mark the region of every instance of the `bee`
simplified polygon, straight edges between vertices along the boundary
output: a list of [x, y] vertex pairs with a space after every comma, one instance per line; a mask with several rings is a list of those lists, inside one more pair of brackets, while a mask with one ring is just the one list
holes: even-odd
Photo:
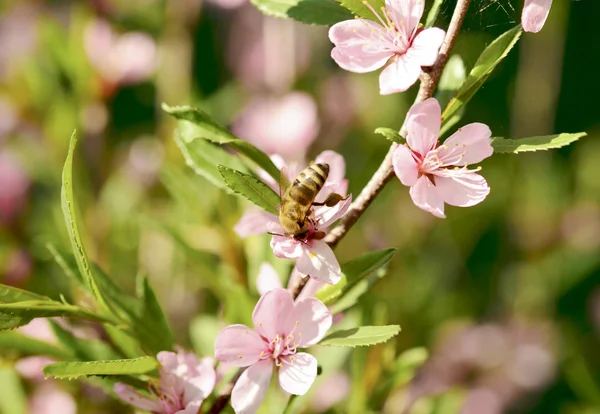
[[[335, 193], [331, 193], [322, 203], [315, 203], [314, 200], [326, 182], [330, 168], [328, 164], [322, 163], [315, 163], [304, 169], [295, 179], [291, 185], [287, 181], [284, 172], [281, 173], [280, 184], [280, 207], [279, 222], [284, 232], [285, 236], [292, 237], [298, 240], [305, 240], [314, 229], [315, 224], [311, 216], [313, 206], [321, 206], [325, 205], [331, 207], [337, 204], [338, 202], [347, 198]], [[324, 237], [324, 233], [318, 231], [315, 238], [320, 238]]]

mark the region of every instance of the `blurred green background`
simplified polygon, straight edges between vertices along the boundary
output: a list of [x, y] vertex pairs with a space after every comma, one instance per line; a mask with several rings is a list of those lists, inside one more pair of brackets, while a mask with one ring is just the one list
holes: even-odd
[[[272, 257], [267, 236], [240, 240], [232, 228], [249, 205], [222, 192], [187, 168], [172, 136], [175, 124], [160, 108], [160, 103], [197, 105], [267, 152], [279, 137], [295, 136], [301, 148], [311, 144], [307, 160], [328, 148], [344, 154], [351, 193], [357, 195], [386, 154], [389, 142], [372, 132], [377, 126], [399, 128], [417, 90], [385, 97], [378, 94], [377, 73], [357, 75], [340, 70], [331, 59], [327, 29], [264, 17], [244, 0], [96, 0], [84, 1], [2, 0], [0, 10], [0, 282], [57, 297], [71, 294], [45, 245], [50, 242], [67, 251], [69, 245], [60, 210], [60, 174], [73, 128], [81, 141], [76, 155], [75, 190], [88, 254], [121, 285], [133, 291], [136, 273], [148, 274], [170, 318], [179, 344], [209, 354], [222, 310], [212, 288], [216, 279], [232, 281], [248, 289], [252, 296], [242, 295], [251, 309], [257, 296], [255, 280], [261, 262], [272, 261], [282, 277], [289, 275], [289, 263]], [[398, 323], [404, 328], [394, 343], [343, 353], [321, 379], [338, 392], [352, 384], [351, 396], [326, 405], [315, 389], [302, 409], [308, 412], [399, 412], [409, 399], [420, 396], [411, 413], [600, 413], [600, 142], [600, 83], [597, 79], [600, 1], [556, 1], [544, 30], [537, 34], [527, 33], [472, 100], [460, 125], [475, 121], [489, 124], [495, 136], [515, 138], [564, 132], [588, 131], [589, 136], [569, 147], [552, 152], [492, 156], [482, 166], [492, 192], [482, 204], [466, 209], [448, 207], [446, 220], [437, 219], [412, 205], [407, 189], [394, 179], [335, 251], [341, 264], [371, 249], [399, 248], [388, 273], [346, 318], [366, 324]], [[499, 35], [520, 22], [521, 0], [474, 0], [455, 50], [470, 70], [483, 48]], [[430, 359], [412, 384], [380, 390], [399, 353], [421, 345], [429, 350]], [[127, 412], [127, 408], [74, 383], [59, 383], [76, 396], [79, 412]], [[30, 397], [30, 412], [51, 413], [49, 406], [35, 412], [36, 381], [17, 380]], [[454, 4], [453, 0], [444, 0], [436, 25], [446, 29]], [[251, 315], [225, 307], [226, 322], [244, 322]], [[276, 412], [277, 396], [263, 411]]]

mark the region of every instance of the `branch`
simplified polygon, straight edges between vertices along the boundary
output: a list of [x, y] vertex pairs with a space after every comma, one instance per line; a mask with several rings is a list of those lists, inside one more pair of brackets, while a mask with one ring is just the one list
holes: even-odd
[[[393, 143], [381, 165], [349, 208], [347, 212], [341, 220], [339, 225], [330, 231], [325, 240], [332, 247], [338, 243], [358, 220], [381, 191], [394, 175], [392, 164], [392, 157], [397, 144]], [[432, 97], [456, 40], [466, 14], [470, 0], [458, 0], [447, 32], [434, 65], [421, 73], [421, 82], [419, 91], [416, 98], [415, 103], [421, 102]]]
[[[356, 223], [372, 202], [394, 175], [392, 164], [392, 156], [397, 144], [393, 143], [381, 165], [361, 192], [351, 205], [338, 226], [329, 232], [325, 240], [333, 248], [345, 235], [352, 226]], [[450, 52], [455, 42], [465, 17], [470, 0], [458, 0], [445, 38], [435, 63], [430, 69], [421, 73], [421, 85], [415, 103], [421, 102], [432, 96], [438, 83], [439, 79], [448, 60]], [[226, 391], [217, 398], [209, 413], [218, 414], [226, 407], [230, 399], [233, 386], [243, 371], [241, 368], [228, 385]], [[294, 298], [298, 297], [310, 277], [299, 278], [298, 282], [292, 289], [292, 294]]]

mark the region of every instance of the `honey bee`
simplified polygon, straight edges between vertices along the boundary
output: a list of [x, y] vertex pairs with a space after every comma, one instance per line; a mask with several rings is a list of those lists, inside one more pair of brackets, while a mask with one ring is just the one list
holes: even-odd
[[[320, 206], [325, 205], [330, 207], [335, 206], [338, 202], [347, 198], [335, 193], [331, 193], [322, 203], [315, 203], [314, 200], [324, 185], [329, 173], [329, 165], [324, 163], [315, 163], [304, 169], [295, 179], [291, 185], [287, 181], [283, 172], [281, 173], [280, 184], [280, 198], [281, 204], [279, 218], [279, 222], [284, 232], [285, 236], [292, 237], [298, 240], [304, 240], [314, 228], [314, 223], [311, 216], [313, 206]], [[325, 234], [318, 231], [315, 238], [322, 238]]]

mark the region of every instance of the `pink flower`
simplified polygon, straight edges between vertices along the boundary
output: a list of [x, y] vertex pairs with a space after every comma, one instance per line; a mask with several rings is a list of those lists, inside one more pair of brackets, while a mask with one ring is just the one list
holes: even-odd
[[190, 352], [184, 352], [180, 350], [176, 353], [164, 351], [157, 354], [157, 358], [161, 365], [159, 369], [160, 378], [158, 383], [152, 385], [150, 390], [154, 398], [143, 395], [127, 385], [120, 383], [115, 384], [114, 391], [121, 399], [132, 406], [158, 414], [197, 414], [203, 401], [212, 391], [215, 385], [216, 377], [212, 358], [198, 359], [196, 355]]
[[30, 396], [29, 401], [29, 414], [76, 414], [77, 410], [77, 406], [75, 400], [70, 394], [59, 388], [54, 384], [50, 382], [45, 382], [37, 387]]
[[317, 360], [308, 353], [298, 352], [298, 348], [303, 348], [314, 345], [320, 341], [331, 326], [333, 318], [325, 305], [315, 298], [307, 298], [295, 303], [287, 290], [279, 288], [268, 292], [260, 298], [253, 312], [254, 330], [239, 324], [228, 326], [220, 332], [215, 341], [215, 358], [225, 364], [241, 367], [247, 367], [233, 388], [231, 402], [236, 413], [240, 414], [255, 413], [265, 396], [271, 380], [274, 365], [279, 368], [278, 377], [280, 385], [286, 392], [297, 395], [305, 395], [317, 376]]
[[288, 161], [296, 161], [303, 160], [309, 147], [316, 138], [319, 130], [317, 106], [313, 98], [308, 94], [301, 92], [292, 92], [280, 98], [268, 97], [261, 97], [253, 99], [235, 122], [232, 129], [235, 134], [253, 144], [268, 154], [278, 154]]
[[[344, 215], [350, 205], [352, 197], [350, 196], [345, 200], [341, 201], [333, 207], [321, 206], [313, 207], [312, 216], [314, 227], [305, 240], [299, 240], [291, 237], [283, 236], [284, 232], [276, 215], [262, 211], [251, 211], [243, 216], [234, 228], [240, 237], [265, 233], [273, 234], [271, 245], [275, 255], [280, 258], [296, 259], [296, 269], [303, 276], [309, 275], [315, 279], [331, 284], [337, 283], [341, 277], [340, 266], [332, 250], [319, 236], [327, 232], [328, 227]], [[316, 203], [324, 201], [329, 194], [334, 192], [342, 195], [346, 194], [348, 183], [344, 178], [345, 172], [345, 163], [342, 156], [332, 151], [325, 151], [316, 158], [315, 163], [327, 163], [330, 167], [329, 175], [323, 187], [315, 199]], [[291, 169], [283, 168], [282, 173], [293, 171], [289, 177], [291, 182], [301, 170], [296, 163]], [[277, 185], [272, 181], [270, 185]]]
[[[263, 295], [269, 291], [279, 288], [283, 288], [282, 282], [273, 266], [267, 262], [263, 262], [260, 267], [256, 282], [257, 289], [260, 295]], [[326, 283], [311, 278], [305, 285], [296, 300], [300, 300], [305, 298], [314, 296]], [[289, 278], [287, 288], [289, 291], [298, 283], [298, 279], [303, 277], [297, 270], [295, 266]]]
[[386, 0], [385, 11], [382, 18], [370, 5], [365, 3], [380, 23], [363, 19], [343, 21], [332, 26], [329, 32], [329, 38], [335, 46], [330, 55], [340, 67], [351, 72], [362, 73], [370, 72], [389, 64], [381, 73], [379, 80], [381, 94], [388, 94], [405, 91], [418, 80], [422, 66], [430, 66], [434, 64], [446, 33], [439, 28], [419, 29], [418, 25], [424, 9], [424, 0]]
[[423, 102], [416, 104], [409, 110], [406, 120], [407, 135], [406, 140], [408, 145], [399, 145], [393, 155], [393, 167], [396, 175], [404, 185], [411, 187], [410, 194], [415, 205], [437, 217], [444, 218], [444, 203], [455, 206], [466, 207], [481, 203], [489, 193], [490, 189], [485, 179], [477, 173], [480, 169], [472, 170], [466, 169], [469, 164], [477, 163], [492, 155], [491, 132], [487, 125], [479, 123], [473, 123], [460, 128], [441, 145], [439, 145], [438, 138], [441, 125], [441, 110], [437, 100], [430, 98]]
[[528, 32], [538, 33], [543, 27], [549, 14], [550, 9], [552, 4], [552, 0], [525, 0], [521, 21], [523, 29]]
[[84, 46], [90, 62], [104, 79], [114, 84], [126, 85], [142, 82], [152, 75], [157, 65], [157, 50], [155, 42], [152, 37], [145, 33], [139, 32], [129, 32], [120, 35], [114, 32], [109, 23], [103, 20], [97, 20], [92, 22], [86, 27], [84, 35]]

